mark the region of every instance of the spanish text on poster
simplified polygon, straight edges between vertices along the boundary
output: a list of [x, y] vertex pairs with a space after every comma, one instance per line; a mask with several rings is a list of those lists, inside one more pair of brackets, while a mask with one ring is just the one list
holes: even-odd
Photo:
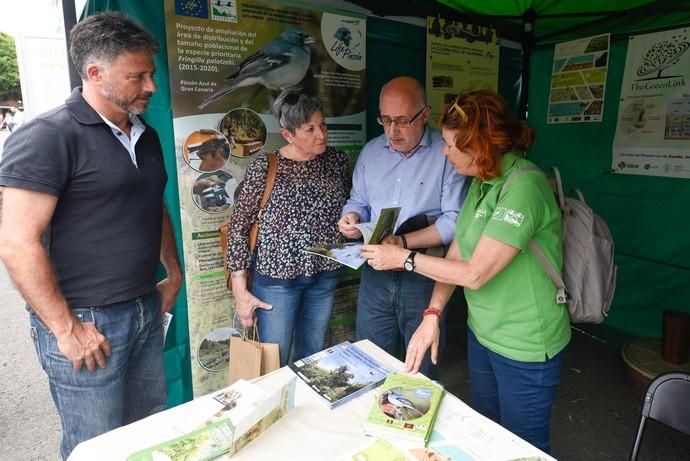
[[684, 178], [690, 178], [690, 93], [688, 85], [690, 74], [690, 43], [688, 39], [688, 27], [662, 32], [633, 36], [629, 38], [616, 131], [613, 144], [612, 167], [615, 173]]
[[493, 28], [437, 17], [427, 17], [427, 47], [426, 90], [428, 103], [431, 107], [430, 124], [436, 127], [436, 121], [446, 106], [452, 103], [457, 95], [463, 91], [486, 89], [496, 91], [498, 86], [499, 48], [497, 32]]
[[547, 123], [598, 122], [602, 120], [610, 44], [610, 33], [562, 43], [555, 44]]
[[228, 348], [230, 337], [238, 333], [233, 322], [234, 300], [225, 286], [218, 228], [230, 216], [248, 164], [260, 153], [277, 149], [285, 143], [270, 107], [283, 90], [299, 89], [320, 99], [329, 129], [329, 143], [353, 154], [358, 154], [365, 140], [365, 106], [366, 20], [354, 14], [323, 12], [302, 5], [252, 0], [221, 2], [165, 0], [167, 45], [182, 227], [182, 243], [184, 252], [194, 395], [201, 395], [225, 386], [230, 358]]

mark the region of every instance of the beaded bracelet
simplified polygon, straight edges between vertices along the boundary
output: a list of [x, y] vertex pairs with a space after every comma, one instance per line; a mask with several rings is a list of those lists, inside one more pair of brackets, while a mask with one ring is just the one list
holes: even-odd
[[429, 307], [423, 311], [423, 316], [432, 315], [434, 315], [440, 319], [442, 314], [442, 312], [439, 308], [433, 307]]

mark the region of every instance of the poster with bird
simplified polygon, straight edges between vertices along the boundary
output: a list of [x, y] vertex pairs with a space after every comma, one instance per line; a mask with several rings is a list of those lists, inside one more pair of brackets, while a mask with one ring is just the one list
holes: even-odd
[[[366, 141], [366, 17], [358, 13], [322, 11], [317, 5], [258, 0], [165, 0], [166, 41], [171, 108], [175, 145], [187, 297], [192, 377], [194, 395], [202, 395], [224, 386], [230, 359], [224, 346], [238, 330], [233, 322], [234, 299], [225, 286], [222, 255], [217, 230], [231, 215], [242, 188], [246, 169], [252, 161], [285, 145], [286, 141], [272, 112], [274, 103], [287, 94], [298, 92], [319, 99], [327, 129], [327, 144], [345, 151], [354, 159]], [[351, 297], [351, 290], [341, 290]]]

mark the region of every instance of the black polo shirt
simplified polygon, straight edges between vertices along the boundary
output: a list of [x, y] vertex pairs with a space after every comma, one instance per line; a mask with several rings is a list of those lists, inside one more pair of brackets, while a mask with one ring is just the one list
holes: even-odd
[[44, 243], [57, 275], [59, 287], [71, 307], [101, 306], [134, 298], [155, 288], [161, 241], [163, 190], [167, 180], [160, 143], [156, 132], [148, 125], [136, 145], [137, 169], [126, 149], [115, 136], [111, 129], [87, 103], [77, 88], [62, 106], [30, 120], [7, 139], [0, 167], [0, 185], [32, 190], [57, 196], [58, 200], [55, 211], [44, 237]]

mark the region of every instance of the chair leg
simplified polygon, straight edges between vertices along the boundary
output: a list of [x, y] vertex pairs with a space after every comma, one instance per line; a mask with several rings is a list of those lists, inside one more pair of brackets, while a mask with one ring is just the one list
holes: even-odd
[[640, 420], [637, 432], [629, 459], [629, 461], [636, 461], [638, 454], [644, 431], [647, 417], [642, 416]]

